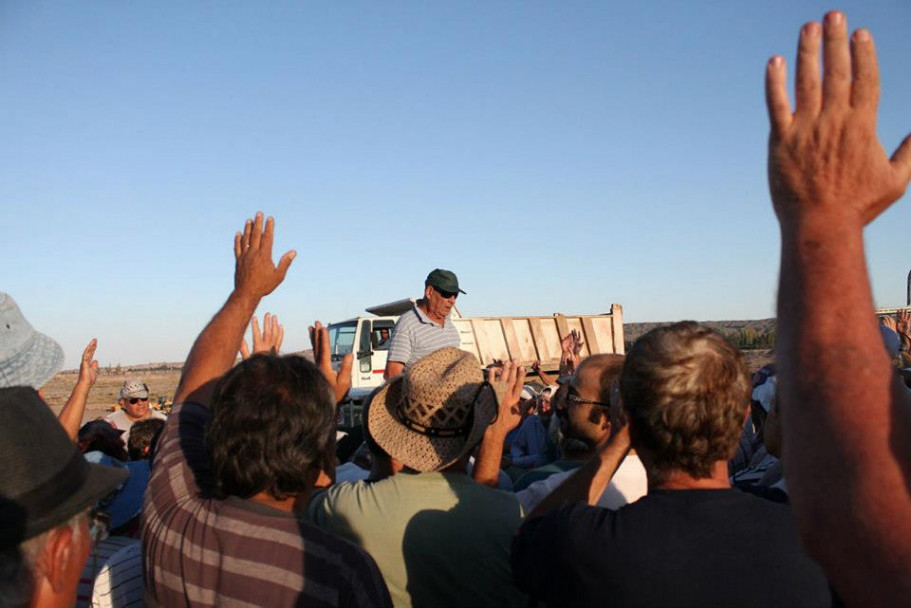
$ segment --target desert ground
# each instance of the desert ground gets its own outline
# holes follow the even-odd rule
[[[129,378],[139,378],[149,386],[150,400],[154,405],[162,397],[170,401],[174,395],[180,376],[180,369],[156,370],[143,369],[139,370],[127,369],[118,374],[101,369],[98,380],[90,393],[83,422],[104,416],[111,411],[118,400],[118,393],[125,380]],[[58,413],[66,402],[78,378],[77,371],[65,371],[58,374],[42,388],[41,393],[54,412]]]

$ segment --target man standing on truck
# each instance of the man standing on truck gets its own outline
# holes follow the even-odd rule
[[[397,321],[393,331],[384,378],[389,379],[400,375],[407,366],[435,351],[445,347],[460,348],[460,339],[458,331],[448,317],[454,305],[459,293],[467,293],[460,289],[457,277],[452,271],[437,268],[430,272],[425,281],[424,297],[416,302],[412,310],[402,315]]]

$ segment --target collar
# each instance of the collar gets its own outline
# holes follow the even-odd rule
[[[418,317],[420,322],[440,327],[444,327],[446,320],[444,317],[443,323],[437,323],[429,318],[425,312],[421,309],[422,308],[415,303],[413,310]]]

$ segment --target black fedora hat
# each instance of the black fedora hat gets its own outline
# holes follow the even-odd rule
[[[33,388],[28,387],[0,388],[0,459],[3,463],[3,472],[0,476],[0,547],[11,547],[61,524],[106,496],[124,482],[128,475],[126,471],[88,463],[73,441],[69,438],[55,416]]]

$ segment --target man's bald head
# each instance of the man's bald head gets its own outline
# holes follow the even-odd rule
[[[589,394],[598,395],[595,400],[605,403],[610,403],[611,388],[614,381],[619,379],[625,359],[625,355],[613,354],[596,354],[588,357],[581,362],[576,372],[580,385],[587,387]]]

